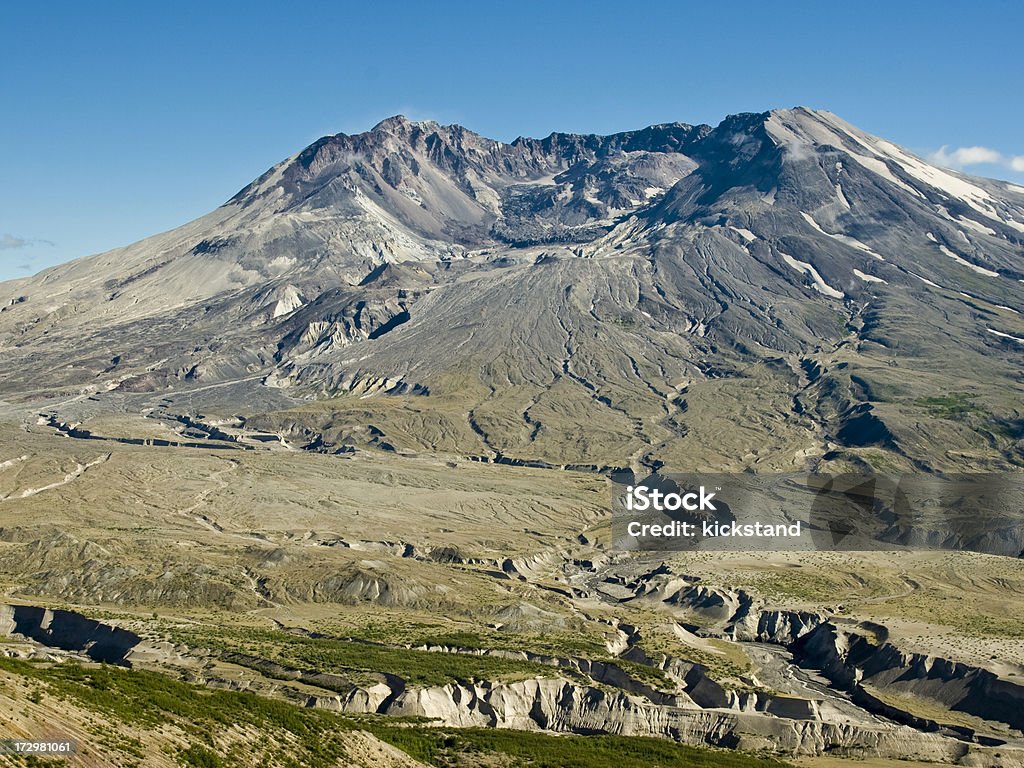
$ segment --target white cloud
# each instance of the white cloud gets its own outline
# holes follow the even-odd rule
[[[969,166],[980,165],[998,165],[1017,172],[1024,172],[1024,156],[1008,156],[988,147],[976,146],[953,148],[946,145],[930,155],[929,159],[937,165],[954,169],[963,169]]]
[[[998,164],[1002,159],[1001,153],[989,148],[980,146],[957,148],[947,153],[947,146],[940,149],[937,155],[942,157],[948,165],[958,167],[981,164]]]
[[[25,248],[40,244],[52,246],[55,244],[49,240],[39,239],[27,239],[15,236],[9,233],[0,235],[0,250],[12,250]]]
[[[0,250],[16,249],[25,247],[30,244],[27,240],[13,236],[9,233],[0,235]]]

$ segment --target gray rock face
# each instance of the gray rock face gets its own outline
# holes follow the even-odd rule
[[[42,607],[19,605],[2,605],[0,609],[0,636],[20,635],[38,642],[43,645],[81,653],[93,660],[125,666],[129,665],[127,658],[140,642],[140,637],[131,631],[93,620],[72,611],[47,609]]]
[[[826,710],[815,700],[726,691],[707,677],[700,666],[667,660],[663,668],[682,687],[676,696],[658,692],[633,679],[614,663],[525,655],[516,656],[582,672],[601,685],[591,686],[553,676],[512,682],[469,681],[425,688],[409,687],[395,675],[383,674],[376,684],[359,687],[342,675],[297,669],[243,654],[226,654],[223,658],[269,675],[339,692],[334,696],[310,695],[304,705],[344,712],[429,718],[454,727],[490,727],[577,733],[603,733],[670,738],[684,743],[797,755],[825,754],[924,760],[997,768],[1024,766],[1020,750],[980,746],[959,738],[971,734],[930,732],[926,722],[911,727],[881,722],[853,722]],[[997,697],[1013,725],[1012,713],[1020,711],[1020,688],[960,665],[904,654],[887,644],[879,648],[824,621],[808,633],[805,621],[795,614],[787,620],[765,613],[763,641],[784,642],[789,636],[803,663],[815,663],[834,681],[860,686],[862,679],[885,683],[912,679],[922,683],[914,692],[934,696],[934,682],[943,687],[948,702],[967,712],[978,697]],[[29,606],[3,606],[0,610],[0,633],[34,639],[40,645],[79,653],[95,660],[131,666],[133,658],[169,658],[181,650],[143,640],[132,632],[67,611],[55,611]],[[209,679],[207,685],[235,688],[237,681]],[[453,652],[458,649],[432,648],[433,652]],[[493,650],[493,655],[516,655]]]
[[[911,727],[854,725],[791,718],[780,705],[767,713],[775,716],[721,710],[662,706],[620,693],[584,687],[562,680],[538,679],[512,683],[447,686],[403,691],[383,709],[387,715],[429,717],[459,728],[476,726],[583,733],[612,733],[624,735],[666,737],[687,743],[796,755],[817,755],[824,754],[923,760],[956,763],[969,754],[969,765],[1010,767],[1024,764],[1015,750],[996,752],[935,734],[923,734]],[[348,703],[340,708],[355,712]]]
[[[923,654],[906,652],[888,640],[886,627],[872,622],[857,624],[816,612],[767,609],[742,592],[680,585],[668,580],[674,591],[652,590],[651,596],[685,611],[686,615],[707,618],[707,628],[737,641],[773,644],[787,648],[800,666],[820,672],[832,685],[851,694],[851,700],[865,710],[926,731],[944,731],[958,738],[973,738],[970,729],[949,727],[911,714],[885,702],[871,691],[932,700],[940,707],[972,715],[982,720],[1002,722],[1018,731],[1024,729],[1024,685],[1002,678],[983,668]],[[784,712],[784,700],[772,703]],[[700,697],[689,691],[696,702],[702,703]]]
[[[230,202],[248,207],[272,197],[279,211],[301,205],[306,210],[337,210],[359,205],[360,194],[396,217],[417,234],[434,239],[449,239],[470,246],[497,240],[520,245],[542,242],[586,242],[609,227],[600,223],[615,214],[636,209],[656,193],[662,192],[695,167],[685,151],[709,131],[709,127],[670,124],[609,136],[553,134],[543,140],[520,138],[509,144],[486,139],[462,127],[412,122],[400,116],[386,119],[365,134],[326,136],[301,152],[284,167],[277,166],[237,194]]]
[[[833,682],[866,696],[866,687],[935,700],[944,706],[985,719],[1003,722],[1017,730],[1024,730],[1024,686],[999,677],[987,670],[938,657],[905,652],[889,642],[875,643],[863,634],[847,632],[830,623],[823,622],[812,631],[800,637],[794,644],[795,652],[803,663],[817,667]]]
[[[122,394],[186,390],[234,380],[283,398],[351,391],[366,396],[467,397],[473,381],[493,391],[494,406],[484,418],[469,413],[470,439],[492,460],[539,460],[554,465],[607,464],[617,452],[580,450],[612,431],[617,442],[641,441],[651,462],[686,439],[686,383],[739,378],[750,365],[761,364],[786,388],[805,387],[788,422],[812,420],[840,447],[881,447],[921,458],[927,444],[885,402],[892,385],[813,359],[817,350],[846,347],[878,366],[895,361],[916,376],[952,376],[951,366],[935,366],[955,348],[956,367],[996,385],[1011,382],[1024,350],[1024,192],[1020,187],[941,170],[830,115],[801,108],[729,117],[716,127],[670,124],[609,136],[556,134],[504,144],[456,127],[390,118],[364,134],[328,136],[274,167],[209,216],[132,246],[70,263],[0,288],[0,349],[9,363],[0,381],[5,398],[33,389],[43,368],[54,394],[85,389]],[[560,402],[583,398],[603,413],[583,442],[528,411],[555,388]],[[999,411],[1000,434],[1017,434],[1020,415]],[[512,419],[525,421],[522,435],[497,428]],[[46,363],[58,348],[69,364],[56,369]]]

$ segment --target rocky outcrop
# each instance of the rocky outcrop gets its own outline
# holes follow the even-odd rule
[[[218,430],[211,430],[210,438],[218,442],[187,440],[173,440],[162,438],[121,437],[98,435],[80,425],[66,422],[51,414],[41,414],[39,422],[52,428],[59,433],[75,439],[112,442],[127,445],[162,447],[193,448],[212,450],[253,450],[252,446],[237,443],[233,436],[228,436]],[[178,417],[187,427],[198,433],[198,427],[188,422],[186,417]],[[183,435],[188,436],[184,431]]]
[[[874,623],[844,624],[825,613],[761,608],[746,592],[675,582],[676,588],[662,600],[708,622],[710,629],[737,641],[767,643],[786,647],[800,666],[818,671],[837,688],[849,694],[851,701],[867,711],[924,730],[941,731],[958,738],[984,741],[972,729],[944,724],[894,705],[879,693],[928,699],[943,708],[1024,730],[1024,686],[1004,679],[985,669],[937,657],[903,651],[888,640],[886,627]],[[782,702],[771,704],[785,710]],[[701,697],[690,694],[700,705]],[[665,593],[651,592],[662,597]]]
[[[455,727],[477,726],[578,733],[606,733],[663,737],[687,743],[798,755],[825,754],[927,760],[968,765],[978,768],[1024,768],[1024,752],[969,742],[958,732],[921,732],[921,726],[856,724],[824,719],[815,700],[728,691],[706,676],[702,667],[664,658],[661,667],[680,687],[675,693],[660,691],[637,679],[613,662],[534,655],[524,657],[589,676],[593,685],[556,677],[506,682],[466,681],[425,688],[409,688],[399,677],[381,673],[375,683],[357,687],[347,677],[320,670],[299,670],[259,658],[233,654],[223,660],[250,667],[274,679],[295,680],[336,694],[306,696],[303,705],[350,713],[367,713],[430,718]],[[825,674],[862,690],[861,680],[907,679],[915,670],[922,680],[950,684],[961,695],[950,705],[967,712],[985,697],[996,701],[1012,725],[1020,711],[1021,687],[1006,684],[984,671],[899,652],[891,645],[872,646],[866,637],[843,632],[827,621],[808,631],[809,617],[778,615],[758,623],[761,638],[797,636],[791,644],[804,663],[817,662]],[[153,645],[132,632],[69,611],[10,605],[0,607],[0,634],[27,637],[43,645],[80,653],[93,660],[130,666],[130,657]],[[201,678],[207,685],[223,685],[232,682]],[[457,649],[438,647],[424,650],[452,653]]]
[[[682,606],[709,624],[714,624],[737,621],[748,614],[753,602],[752,597],[743,590],[731,591],[700,585],[690,585],[682,588],[667,598],[665,603]]]
[[[730,629],[732,638],[736,640],[764,642],[787,646],[814,630],[828,619],[820,613],[802,611],[770,610],[749,612],[732,622]]]
[[[1002,679],[985,669],[937,657],[905,652],[889,642],[877,643],[866,635],[845,630],[831,623],[823,623],[792,645],[795,656],[801,663],[818,669],[836,685],[854,692],[861,701],[869,705],[874,698],[865,686],[893,693],[930,699],[947,708],[986,720],[1002,722],[1018,730],[1024,730],[1024,686]],[[908,723],[915,717],[910,713],[901,713],[894,707],[887,705],[890,718],[905,715]]]
[[[93,660],[130,667],[128,657],[140,642],[141,638],[133,632],[96,621],[75,612],[20,605],[0,605],[0,636],[20,635],[50,647],[81,653]]]
[[[767,609],[749,593],[742,589],[734,590],[694,583],[685,578],[674,577],[665,580],[662,586],[646,589],[647,585],[634,588],[636,593],[679,608],[691,618],[698,620],[705,632],[717,632],[733,640],[764,642],[787,646],[814,629],[828,618],[824,615],[816,612]]]
[[[924,734],[908,726],[869,726],[789,719],[779,704],[765,712],[735,712],[657,705],[618,691],[610,691],[556,679],[532,679],[518,682],[462,684],[407,690],[390,699],[382,691],[329,699],[310,699],[307,705],[353,712],[365,701],[368,709],[377,698],[381,703],[375,711],[392,716],[426,717],[454,727],[491,727],[578,733],[607,733],[668,738],[686,743],[794,755],[840,755],[924,760],[989,768],[1017,768],[1024,765],[1024,756],[1013,750],[995,750],[954,740],[939,734]]]

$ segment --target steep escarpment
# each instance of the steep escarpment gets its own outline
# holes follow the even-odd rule
[[[613,663],[533,655],[533,660],[582,674],[594,680],[590,684],[557,676],[511,681],[457,681],[441,686],[412,686],[394,674],[379,674],[373,684],[355,684],[347,676],[295,668],[239,653],[221,653],[214,659],[252,669],[269,677],[250,680],[245,687],[267,693],[276,690],[304,706],[350,713],[375,713],[398,717],[424,717],[454,727],[489,727],[574,733],[608,733],[633,736],[658,736],[688,743],[797,755],[835,754],[928,760],[1005,768],[1024,764],[1015,750],[996,751],[944,733],[924,733],[911,727],[884,723],[851,723],[813,702],[767,695],[725,693],[699,666],[665,660],[661,667],[681,684],[676,695],[663,694],[638,681]],[[7,634],[31,638],[42,645],[79,652],[93,659],[129,665],[128,657],[141,641],[134,633],[69,612],[8,605],[1,628]],[[216,663],[194,663],[211,652],[192,648],[189,675],[211,686],[237,688],[238,682],[219,678]],[[787,625],[801,637],[792,647],[819,648],[822,626],[805,634],[791,620]],[[786,634],[773,617],[765,617],[766,625],[778,641]],[[270,681],[300,681],[306,688],[287,692]],[[151,666],[158,657],[142,651],[138,655]],[[433,648],[435,653],[464,653],[454,648]],[[322,694],[309,694],[309,687],[324,689]],[[175,648],[179,664],[188,658]]]
[[[982,719],[1002,722],[1019,731],[1024,729],[1024,685],[1003,679],[985,669],[919,653],[909,653],[888,642],[877,643],[870,635],[849,631],[825,621],[812,631],[799,637],[791,646],[795,656],[803,663],[819,669],[836,684],[865,695],[872,690],[899,695],[908,695],[932,700],[953,711],[966,713]]]
[[[922,717],[887,701],[906,697],[934,702],[935,711],[948,711],[969,714],[983,721],[1001,722],[1018,731],[1024,730],[1024,685],[1000,677],[988,669],[933,656],[905,651],[889,640],[885,626],[875,623],[860,623],[825,613],[767,608],[746,592],[691,585],[680,587],[667,579],[667,588],[651,590],[649,596],[682,610],[688,618],[697,617],[708,631],[742,642],[764,643],[786,647],[797,664],[820,673],[839,689],[848,692],[856,705],[899,722],[909,723],[926,730],[950,732],[971,739],[974,731]]]
[[[0,636],[20,635],[32,639],[44,645],[81,653],[92,660],[128,666],[127,658],[142,639],[134,632],[90,619],[76,612],[23,605],[2,605],[0,609]]]

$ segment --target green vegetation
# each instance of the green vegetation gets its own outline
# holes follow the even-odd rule
[[[468,653],[424,651],[384,644],[386,638],[395,636],[388,628],[370,625],[356,638],[309,637],[276,630],[247,630],[244,634],[176,628],[170,631],[176,641],[218,652],[249,654],[293,668],[343,674],[356,679],[365,674],[385,672],[399,676],[409,684],[421,686],[443,685],[458,681],[523,679],[531,677],[583,677],[575,670],[538,662],[471,653],[477,650],[521,651],[526,646],[536,653],[557,656],[577,656],[613,663],[635,679],[659,690],[674,691],[676,686],[661,669],[610,657],[604,646],[582,640],[573,643],[514,636],[457,631],[444,633],[405,632],[406,643],[416,646],[440,646],[463,649]]]
[[[636,680],[657,689],[674,693],[677,687],[675,683],[668,677],[664,671],[658,668],[622,659],[615,659],[611,662]]]
[[[895,474],[905,470],[905,460],[890,452],[881,449],[863,448],[854,454],[868,463],[874,471],[880,474]],[[840,472],[844,471],[854,473],[860,472],[858,467],[852,465],[845,469],[836,467],[835,471]]]
[[[353,724],[326,711],[300,708],[285,702],[246,693],[203,689],[157,673],[106,666],[84,666],[73,663],[50,665],[0,657],[0,670],[29,678],[43,686],[48,696],[73,702],[84,709],[103,714],[113,725],[126,724],[145,729],[156,729],[169,724],[181,729],[194,745],[178,754],[179,762],[186,766],[212,767],[256,762],[238,754],[230,761],[219,762],[213,735],[241,727],[254,729],[278,745],[265,755],[267,765],[321,767],[332,766],[344,753],[341,736]],[[133,740],[119,750],[136,757],[141,746]]]
[[[903,615],[910,616],[953,628],[966,637],[983,638],[1000,638],[1024,640],[1024,627],[1016,616],[995,616],[984,613],[958,595],[928,596],[915,595],[915,601],[901,600],[893,602],[892,607]]]
[[[303,636],[275,630],[250,629],[243,633],[234,633],[179,628],[171,631],[175,641],[215,651],[242,653],[260,657],[286,666],[332,673],[343,673],[358,678],[360,674],[385,672],[397,675],[413,686],[439,686],[459,681],[523,679],[537,676],[552,677],[560,673],[556,668],[541,663],[472,654],[440,653],[394,647],[348,639]]]
[[[346,734],[363,730],[433,766],[503,765],[536,768],[564,768],[581,765],[590,768],[684,768],[781,768],[787,764],[770,758],[735,752],[690,747],[659,739],[597,735],[584,737],[476,728],[468,729],[437,728],[412,721],[390,720],[376,716],[353,717],[322,710],[303,708],[246,692],[204,689],[157,673],[106,666],[84,666],[71,662],[55,665],[0,657],[0,671],[28,678],[45,690],[46,695],[104,716],[112,729],[125,724],[144,731],[175,729],[185,734],[189,745],[176,751],[177,762],[186,768],[217,768],[221,766],[255,764],[285,768],[320,768],[348,763],[345,748]],[[228,732],[259,735],[247,740],[232,739],[230,747],[217,739]]]
[[[948,708],[930,698],[909,693],[895,692],[867,684],[863,686],[868,692],[888,705],[921,718],[932,720],[940,724],[971,729],[990,733],[994,731],[1006,736],[1012,737],[1012,732],[1004,727],[963,712]]]
[[[926,409],[929,415],[940,418],[953,420],[960,419],[972,413],[979,413],[983,410],[972,402],[976,396],[966,392],[954,392],[944,396],[923,397],[915,401],[915,405]]]
[[[584,656],[588,658],[601,657],[607,653],[604,643],[596,637],[590,638],[582,634],[555,633],[541,634],[514,633],[489,630],[470,630],[442,624],[388,622],[384,623],[369,623],[361,626],[342,629],[332,627],[331,634],[337,636],[342,632],[348,637],[379,643],[419,646],[426,645],[445,646],[472,650],[483,649],[514,651],[527,651],[555,656]]]
[[[742,652],[734,647],[729,647],[727,643],[713,643],[723,649],[723,653],[719,654],[692,647],[683,648],[675,654],[678,658],[682,658],[694,664],[698,664],[707,670],[707,675],[718,682],[727,689],[754,689],[750,686],[737,684],[739,680],[751,673],[751,665]],[[758,688],[763,691],[768,689]]]
[[[506,765],[512,768],[566,768],[570,767],[603,768],[654,768],[675,766],[689,768],[781,768],[787,764],[770,758],[738,753],[689,747],[654,738],[601,735],[597,736],[554,736],[538,733],[476,728],[459,730],[416,728],[378,725],[370,729],[378,737],[399,747],[417,759],[433,765],[465,765],[467,756],[479,755],[481,763]],[[488,755],[503,755],[508,762],[486,763]]]
[[[834,581],[822,574],[807,573],[803,571],[785,571],[776,570],[752,575],[751,583],[759,592],[772,600],[787,604],[795,600],[818,604],[834,602],[836,595],[837,585]]]
[[[209,749],[199,744],[194,744],[178,752],[178,761],[184,766],[191,768],[221,768],[224,764],[216,753]]]

